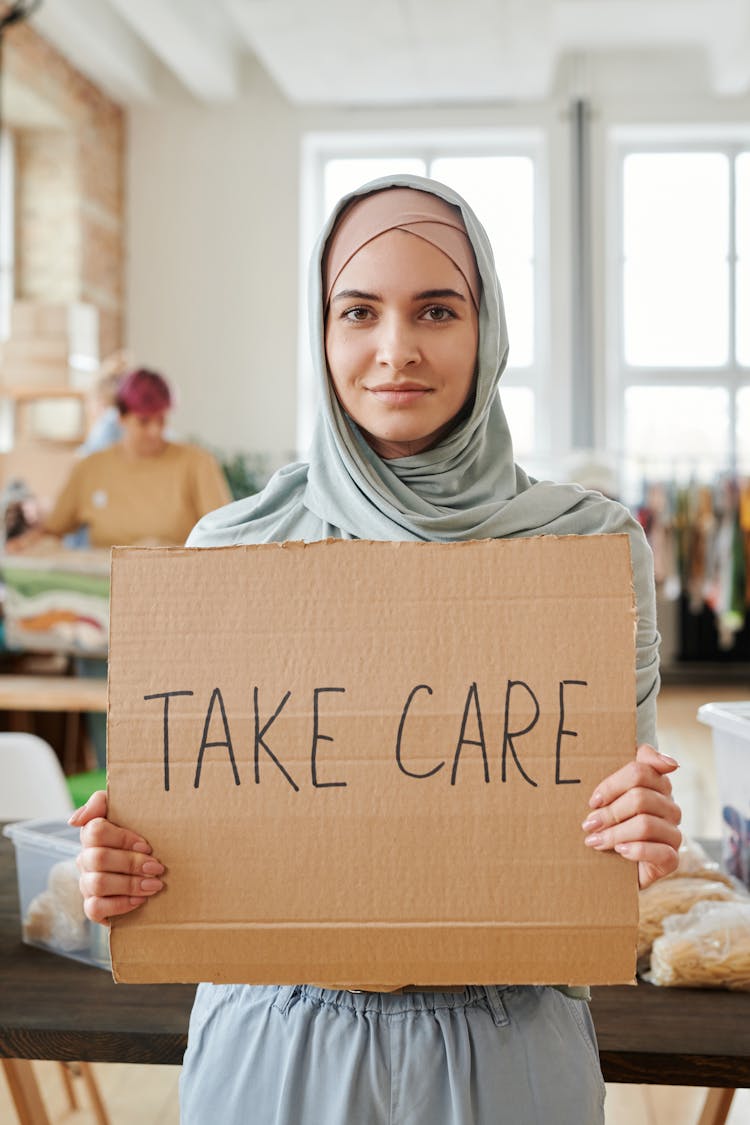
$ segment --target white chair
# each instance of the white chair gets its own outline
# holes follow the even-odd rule
[[[73,810],[73,804],[59,759],[49,744],[33,734],[0,732],[0,820],[8,821],[38,818],[67,818]],[[30,1060],[2,1059],[2,1066],[21,1122],[47,1120]],[[59,1063],[71,1110],[78,1109],[78,1104],[70,1072],[80,1074],[87,1088],[95,1118],[99,1125],[109,1125],[109,1120],[90,1063],[80,1062],[71,1064]]]
[[[25,733],[0,733],[0,820],[15,820],[37,818],[67,818],[73,810],[73,804],[59,759],[50,745],[36,735]]]

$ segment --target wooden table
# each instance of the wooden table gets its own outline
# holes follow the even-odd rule
[[[12,842],[0,835],[0,1058],[180,1064],[185,1049],[189,1014],[195,989],[193,985],[115,985],[107,972],[21,944]],[[715,991],[663,989],[640,983],[637,987],[594,987],[592,1007],[606,1082],[674,1084],[728,1088],[750,1086],[750,994]]]
[[[47,711],[52,712],[105,712],[107,707],[107,683],[105,679],[91,679],[73,676],[13,675],[0,674],[0,710],[19,712]]]
[[[35,727],[33,718],[34,712],[58,712],[66,715],[62,751],[62,763],[66,773],[75,772],[80,734],[80,716],[82,712],[107,712],[107,680],[103,679],[57,675],[20,675],[0,673],[0,710],[9,712],[8,728],[13,731],[34,733]]]

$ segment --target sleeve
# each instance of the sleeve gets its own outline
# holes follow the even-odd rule
[[[196,449],[195,453],[193,479],[193,499],[195,507],[195,522],[209,512],[228,504],[232,499],[227,482],[219,464],[211,454],[204,450]]]
[[[657,629],[654,573],[652,553],[641,526],[633,519],[628,531],[630,536],[633,577],[637,614],[636,659],[637,742],[657,746],[656,722],[656,702],[660,685],[659,670],[659,651],[660,637]]]
[[[78,529],[82,524],[80,509],[81,483],[81,467],[84,462],[79,462],[72,469],[68,478],[56,499],[52,510],[44,520],[44,529],[51,534],[58,536],[62,536]]]

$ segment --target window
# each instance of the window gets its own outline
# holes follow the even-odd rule
[[[369,180],[384,175],[403,172],[431,177],[449,185],[465,197],[487,230],[493,248],[504,297],[510,337],[509,366],[502,379],[502,399],[514,440],[514,452],[522,459],[540,449],[540,401],[546,364],[542,333],[545,271],[540,262],[545,244],[540,234],[540,189],[542,149],[540,136],[525,132],[512,135],[491,131],[481,134],[383,136],[309,136],[305,143],[303,198],[309,201],[303,219],[303,258],[306,263],[316,234],[340,196]],[[315,404],[304,330],[300,352],[299,443],[301,450],[308,446]]]
[[[618,448],[624,451],[623,495],[629,502],[637,501],[647,478],[669,481],[713,480],[722,472],[750,474],[750,142],[717,144],[620,148],[619,181],[618,340],[614,365],[617,383],[613,397],[613,427]]]
[[[0,135],[0,342],[10,335],[10,314],[14,291],[14,244],[13,233],[14,211],[14,177],[13,152],[11,138],[4,130]]]

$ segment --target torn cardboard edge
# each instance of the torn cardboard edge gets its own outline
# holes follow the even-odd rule
[[[635,611],[628,536],[545,537],[450,544],[334,541],[199,549],[114,548],[112,560],[112,642],[110,666],[110,794],[113,819],[142,831],[167,867],[167,888],[138,911],[113,922],[112,948],[115,979],[268,983],[330,982],[330,986],[394,988],[409,983],[630,983],[634,978],[637,919],[636,869],[618,857],[594,855],[582,846],[581,812],[596,782],[633,756],[635,748]],[[541,800],[562,830],[539,843],[538,887],[519,866],[514,875],[513,846],[539,818]],[[546,790],[555,774],[554,748],[562,743],[581,769],[549,793],[525,780],[513,763],[548,761]],[[368,918],[395,898],[404,916],[398,924],[364,926],[341,909],[333,925],[322,923],[321,908],[349,906],[363,895]],[[170,697],[169,744],[173,787],[165,791],[163,771],[167,706],[154,709],[153,698],[165,685],[165,668],[176,695]],[[506,916],[512,898],[545,904],[546,922]],[[507,688],[516,663],[538,670],[536,693]],[[419,926],[430,900],[441,907],[454,896],[456,915]],[[569,723],[562,711],[560,683],[583,683]],[[358,678],[384,705],[378,724],[355,692]],[[311,754],[327,770],[302,782],[295,771]],[[228,849],[237,862],[233,879],[212,879]],[[249,907],[245,921],[232,922],[237,880]],[[405,772],[394,751],[400,725],[411,755]],[[294,678],[298,697],[283,708],[267,723]],[[581,924],[566,922],[572,895]],[[273,758],[300,784],[292,790]],[[373,807],[391,810],[385,821],[373,819]],[[461,842],[469,833],[482,862]],[[326,855],[326,835],[343,854]],[[457,811],[466,829],[455,833]],[[346,729],[350,753],[339,745]],[[337,704],[316,711],[314,701]]]

